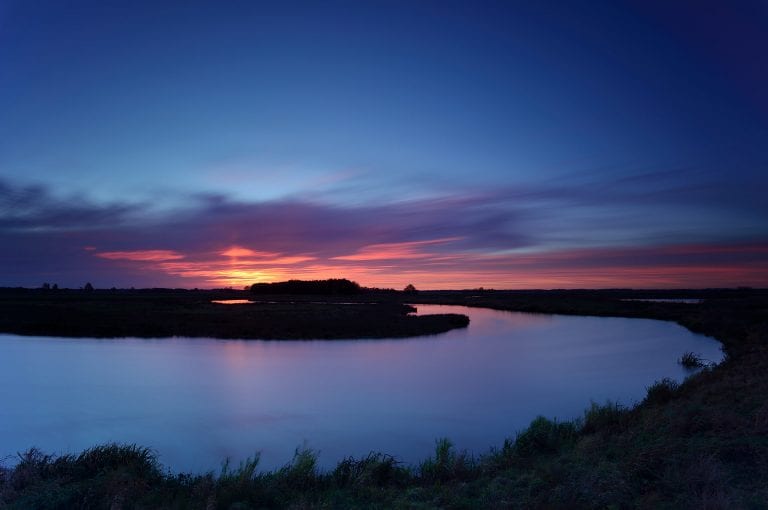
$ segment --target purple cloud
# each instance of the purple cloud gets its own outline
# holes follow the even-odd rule
[[[398,287],[410,282],[426,287],[532,287],[725,285],[768,283],[764,237],[734,242],[717,234],[671,243],[605,243],[605,232],[624,229],[640,237],[663,230],[609,212],[620,191],[599,201],[600,192],[591,198],[586,209],[572,205],[580,191],[568,187],[477,192],[380,205],[337,206],[306,199],[289,199],[252,203],[215,195],[195,196],[184,209],[148,211],[147,204],[100,204],[83,199],[62,200],[43,187],[19,187],[0,181],[0,242],[5,248],[0,255],[4,285],[36,286],[47,280],[65,286],[79,286],[89,280],[97,286],[240,286],[248,283],[295,277],[311,278],[352,277],[365,285]],[[624,206],[639,206],[646,197],[633,201],[633,192],[626,192]]]

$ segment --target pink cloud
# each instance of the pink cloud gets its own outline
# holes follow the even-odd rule
[[[422,247],[449,243],[462,239],[459,237],[444,238],[431,240],[394,243],[385,243],[368,245],[361,248],[354,254],[334,257],[331,260],[354,261],[371,261],[401,259],[419,259],[432,257],[433,255],[427,252],[421,251]]]
[[[238,246],[233,246],[218,254],[235,259],[237,263],[247,265],[290,265],[310,261],[316,258],[306,255],[284,256],[280,253],[257,251]]]
[[[520,202],[489,196],[471,196],[415,201],[388,206],[344,207],[299,200],[247,203],[234,201],[222,196],[206,196],[183,210],[142,221],[140,206],[82,204],[76,208],[48,197],[44,190],[30,195],[28,207],[35,207],[36,214],[6,218],[0,226],[0,244],[11,249],[0,251],[0,265],[14,268],[6,282],[28,285],[58,277],[60,284],[75,285],[92,280],[95,285],[217,287],[296,278],[306,279],[348,277],[366,286],[403,288],[409,282],[422,289],[490,287],[497,288],[651,287],[768,286],[768,242],[760,229],[741,243],[728,242],[719,235],[700,236],[690,243],[642,244],[646,231],[641,232],[636,245],[617,245],[621,241],[594,236],[591,223],[583,236],[568,246],[569,232],[562,248],[555,248],[546,240],[558,239],[559,227],[537,222],[537,210],[516,209]],[[666,234],[646,239],[670,239]],[[606,225],[615,227],[606,212]]]
[[[274,257],[280,255],[275,253],[255,251],[250,249],[239,246],[232,246],[219,254],[229,257]]]
[[[122,251],[102,252],[94,254],[98,257],[111,260],[145,261],[145,262],[156,261],[174,260],[186,257],[182,254],[172,250],[135,250],[133,251]]]
[[[99,257],[111,260],[127,260],[141,265],[142,269],[181,279],[184,285],[205,287],[244,286],[259,282],[295,279],[351,278],[366,286],[402,288],[410,282],[422,289],[457,288],[569,288],[624,287],[650,288],[755,285],[768,285],[768,245],[758,243],[726,246],[694,245],[672,245],[636,247],[572,249],[490,255],[476,252],[448,251],[455,237],[413,242],[368,244],[347,256],[318,257],[304,254],[286,254],[257,251],[235,246],[223,251],[202,251],[185,257],[178,252],[167,250],[155,250],[97,253]],[[431,253],[427,248],[440,245],[441,252]]]

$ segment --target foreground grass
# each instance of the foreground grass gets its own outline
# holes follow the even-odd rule
[[[321,472],[317,467],[317,455],[309,449],[297,450],[291,462],[273,472],[258,471],[258,454],[234,468],[225,462],[219,474],[190,475],[166,473],[151,450],[137,446],[109,444],[92,448],[77,455],[51,456],[34,449],[21,454],[17,467],[0,471],[0,500],[4,507],[15,509],[124,508],[212,509],[287,508],[614,508],[626,507],[711,508],[765,508],[767,499],[765,466],[752,463],[760,457],[765,460],[766,445],[735,434],[713,437],[703,434],[694,439],[691,431],[675,431],[668,404],[684,400],[685,389],[669,381],[661,381],[649,388],[647,400],[634,410],[612,403],[593,405],[578,420],[559,422],[539,417],[501,447],[476,458],[456,450],[448,439],[437,440],[434,455],[416,466],[404,466],[390,456],[374,452],[361,459],[347,458],[330,471]]]
[[[301,449],[287,466],[272,472],[259,472],[257,456],[237,467],[226,466],[221,473],[201,475],[171,474],[164,471],[151,452],[137,446],[103,445],[74,456],[54,458],[35,450],[23,454],[17,467],[0,471],[0,506],[15,508],[523,508],[768,508],[768,297],[763,292],[718,293],[700,305],[623,302],[598,293],[580,296],[553,294],[504,295],[495,292],[479,298],[467,295],[419,296],[426,301],[465,304],[471,299],[476,305],[554,313],[573,313],[665,318],[718,338],[724,343],[727,359],[716,367],[703,369],[681,384],[666,379],[649,386],[645,400],[632,409],[610,403],[591,406],[578,421],[558,422],[541,417],[498,447],[475,459],[455,449],[448,440],[437,441],[435,454],[417,466],[404,466],[382,453],[342,461],[331,471],[319,472],[313,452]]]

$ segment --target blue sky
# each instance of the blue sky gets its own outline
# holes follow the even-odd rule
[[[89,278],[97,285],[145,285],[210,286],[297,275],[309,277],[348,272],[369,285],[398,285],[415,279],[432,286],[701,286],[768,282],[766,266],[768,155],[768,8],[764,2],[592,2],[585,6],[566,2],[86,2],[5,1],[0,6],[0,238],[8,248],[0,259],[5,285],[34,285],[57,278],[72,287]],[[152,253],[172,252],[198,264],[190,275],[145,259],[98,257],[98,253]],[[594,266],[588,275],[557,253],[596,257],[608,248],[628,257],[625,265]],[[718,278],[703,270],[694,246],[721,247]],[[222,254],[233,246],[274,255],[272,265],[247,258],[234,263]],[[349,257],[371,251],[375,246],[389,257],[348,268]],[[673,265],[649,255],[679,245],[687,247]],[[532,253],[553,261],[551,266],[514,266]],[[645,276],[621,271],[644,259],[648,265]],[[225,268],[203,271],[225,263],[240,276],[227,279]],[[681,278],[659,277],[659,264]],[[306,227],[323,217],[336,226]],[[734,249],[752,254],[748,261],[732,256]]]

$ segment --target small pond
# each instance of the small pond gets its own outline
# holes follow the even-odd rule
[[[684,351],[693,351],[712,361],[721,360],[720,343],[671,323],[652,320],[544,315],[418,304],[419,313],[455,312],[470,315],[470,327],[440,335],[407,339],[323,341],[243,341],[204,339],[71,339],[0,335],[0,455],[6,465],[14,464],[12,454],[36,446],[47,452],[68,453],[110,441],[136,443],[156,449],[163,464],[175,471],[217,471],[225,456],[237,462],[259,450],[264,470],[288,463],[295,449],[303,444],[320,451],[320,465],[329,468],[346,455],[363,456],[372,450],[389,453],[408,463],[417,462],[433,452],[435,438],[449,437],[459,448],[481,454],[525,426],[537,415],[567,419],[579,416],[592,400],[601,403],[609,399],[630,405],[644,397],[646,387],[664,376],[682,380],[687,373],[676,361]]]

